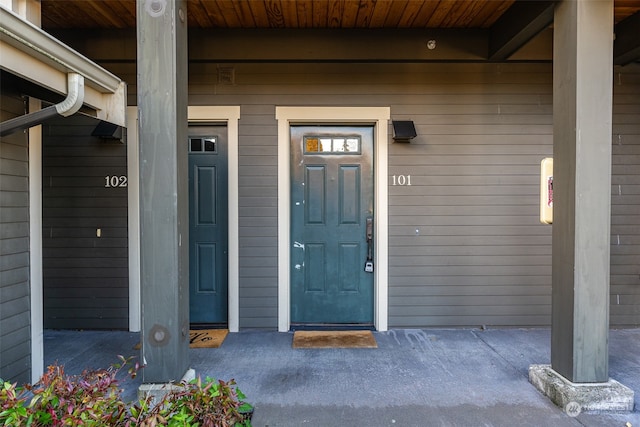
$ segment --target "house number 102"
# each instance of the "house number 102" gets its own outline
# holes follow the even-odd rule
[[[105,188],[127,187],[127,176],[121,175],[122,176],[117,176],[113,175],[115,176],[105,176]]]
[[[411,175],[393,175],[392,178],[392,185],[394,186],[398,185],[399,186],[410,186],[411,184]]]

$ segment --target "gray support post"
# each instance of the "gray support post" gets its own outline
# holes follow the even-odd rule
[[[557,3],[554,15],[553,101],[554,121],[554,204],[552,240],[552,298],[551,365],[532,365],[529,369],[529,380],[541,391],[573,417],[583,411],[632,411],[634,404],[634,391],[608,377],[608,358],[610,255],[611,165],[613,47],[613,0],[565,0]]]
[[[608,340],[609,318],[611,171],[613,12],[613,0],[567,0],[559,3],[555,9],[553,73],[554,105],[554,209],[552,240],[552,332],[551,355],[552,368],[570,381],[579,383],[608,382]]]
[[[189,363],[188,252],[187,124],[187,17],[186,2],[181,0],[137,0],[137,87],[139,115],[141,272],[142,334],[143,383],[164,383],[180,380],[187,371]]]

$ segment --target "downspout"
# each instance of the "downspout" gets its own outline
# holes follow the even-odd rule
[[[58,116],[67,117],[72,115],[78,111],[82,106],[84,101],[84,77],[77,73],[69,73],[67,76],[67,96],[62,102],[45,108],[35,112],[26,114],[0,123],[0,138],[19,130],[27,129],[41,124],[48,119]]]

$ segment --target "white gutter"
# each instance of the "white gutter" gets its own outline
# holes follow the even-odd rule
[[[65,117],[71,116],[75,113],[82,107],[84,98],[84,78],[80,75],[76,73],[71,73],[67,75],[68,85],[68,91],[67,96],[62,102],[31,113],[26,114],[0,123],[0,136],[5,136],[13,132],[21,129],[25,129],[42,124],[45,120],[58,115]]]
[[[67,98],[60,103],[55,105],[57,112],[62,116],[67,117],[75,113],[82,107],[84,98],[84,77],[75,73],[70,73],[68,76],[68,89]]]
[[[126,85],[121,79],[74,50],[46,32],[1,5],[0,8],[0,68],[10,73],[60,94],[67,94],[68,74],[76,74],[84,78],[84,96],[82,101],[85,105],[94,109],[96,118],[110,122],[120,126],[126,126]]]
[[[20,16],[5,8],[0,6],[0,40],[47,63],[57,69],[66,73],[74,72],[86,77],[87,85],[96,89],[103,93],[115,93],[121,81],[118,77],[93,62],[41,29],[20,17]]]

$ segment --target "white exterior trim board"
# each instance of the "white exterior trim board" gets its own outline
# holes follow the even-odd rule
[[[43,276],[42,213],[42,126],[35,126],[28,129],[28,142],[29,160],[28,164],[29,176],[29,245],[30,251],[29,255],[30,301],[31,354],[31,382],[36,383],[44,372],[44,350],[43,325],[44,321],[43,308]],[[38,111],[41,107],[41,101],[29,97],[29,111]]]
[[[375,222],[374,245],[376,249],[375,256],[374,287],[375,291],[374,304],[374,325],[378,331],[386,331],[388,327],[388,123],[390,119],[390,107],[294,107],[282,106],[276,108],[276,118],[278,122],[278,331],[287,332],[290,328],[290,151],[290,125],[297,123],[373,123],[375,128],[374,167],[375,202],[374,206]]]
[[[126,117],[127,121],[127,147],[128,209],[128,241],[129,293],[129,331],[138,333],[141,329],[141,289],[140,248],[139,175],[139,154],[138,123],[138,107],[127,107]]]

